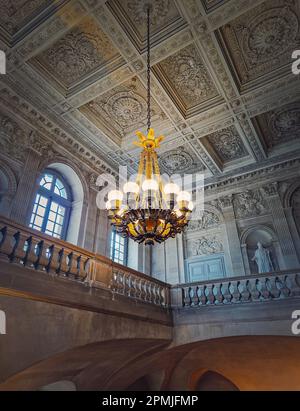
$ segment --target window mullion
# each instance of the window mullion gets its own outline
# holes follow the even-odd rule
[[[44,232],[46,231],[46,227],[48,222],[49,214],[51,206],[52,200],[51,196],[50,196],[46,199],[48,200],[47,202],[47,206],[46,206],[44,218],[42,226],[42,232]]]

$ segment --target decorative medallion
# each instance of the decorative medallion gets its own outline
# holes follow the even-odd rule
[[[80,111],[84,113],[97,127],[101,127],[99,122],[103,122],[108,126],[115,129],[115,133],[122,136],[146,125],[147,117],[146,90],[140,81],[136,77],[103,94],[81,107]],[[151,114],[154,120],[162,120],[166,119],[166,115],[161,110],[155,101],[151,100]]]
[[[142,53],[146,47],[146,36],[147,28],[146,21],[148,0],[110,0],[105,3],[121,24],[124,30],[129,36],[139,52]],[[175,3],[174,0],[151,0],[151,5],[150,18],[151,46],[158,44],[162,39],[164,40],[170,35],[172,35],[187,24],[179,12]]]
[[[183,106],[185,110],[198,105],[218,96],[218,92],[201,57],[193,44],[191,44],[178,52],[163,60],[154,68],[155,71],[160,78],[164,85],[173,96],[174,100]]]
[[[249,155],[235,127],[232,126],[223,130],[217,131],[202,140],[208,142],[213,148],[216,152],[223,162],[226,162],[238,159]]]
[[[50,0],[0,0],[0,25],[11,35],[16,34],[19,30],[23,28],[26,23],[44,9],[48,6],[54,2]]]
[[[221,34],[231,57],[236,67],[241,83],[245,83],[281,67],[287,65],[290,60],[292,51],[296,49],[299,44],[299,8],[295,7],[296,2],[292,1],[276,0],[268,0],[257,7],[248,11],[221,29]]]
[[[159,159],[159,163],[161,167],[166,173],[171,174],[181,173],[194,170],[196,167],[198,171],[202,171],[205,169],[204,165],[197,161],[192,154],[188,152],[182,146],[175,149],[162,154]]]
[[[97,69],[117,58],[119,53],[106,35],[95,22],[94,20],[88,17],[82,20],[80,25],[72,29],[63,37],[48,49],[41,53],[35,60],[40,64],[64,85],[68,87],[77,81],[83,78]]]
[[[267,146],[270,149],[277,145],[284,144],[294,140],[300,140],[300,103],[294,103],[287,106],[285,106],[277,110],[271,111],[260,115],[256,117],[256,122],[259,126],[259,128],[262,133]]]

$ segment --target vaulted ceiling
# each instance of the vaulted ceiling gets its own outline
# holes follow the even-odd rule
[[[152,118],[155,131],[166,136],[159,152],[161,168],[167,173],[203,171],[210,182],[299,157],[300,153],[300,77],[291,73],[291,51],[300,48],[300,5],[298,0],[152,0],[151,35]],[[7,74],[0,79],[0,100],[2,116],[12,116],[15,122],[24,122],[37,130],[43,138],[48,138],[64,149],[85,160],[97,171],[104,165],[116,171],[119,165],[129,165],[132,172],[137,169],[139,151],[132,144],[137,129],[146,130],[146,29],[144,0],[13,0],[0,0],[0,49],[6,50],[8,62]]]

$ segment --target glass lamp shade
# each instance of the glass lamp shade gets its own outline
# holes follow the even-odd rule
[[[180,191],[178,194],[176,199],[178,203],[183,201],[190,202],[191,198],[191,194],[189,192],[185,191]]]
[[[112,206],[111,202],[109,201],[108,200],[105,204],[105,206],[107,210],[111,210]]]
[[[188,208],[191,212],[194,208],[194,203],[191,201],[190,200],[188,204]]]
[[[178,185],[174,183],[167,183],[164,187],[164,192],[166,195],[171,194],[178,194],[180,191],[180,189]]]
[[[140,188],[138,184],[134,182],[128,182],[124,184],[123,189],[124,193],[135,193],[135,194],[139,193]]]
[[[117,190],[113,190],[108,193],[108,200],[111,201],[117,200],[122,201],[123,197],[123,193],[121,191]]]
[[[159,187],[157,181],[153,179],[145,179],[142,185],[142,190],[145,191],[151,190],[156,191],[160,188]]]

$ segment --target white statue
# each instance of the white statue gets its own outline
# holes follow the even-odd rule
[[[258,267],[258,272],[261,273],[269,272],[274,271],[274,267],[271,259],[269,250],[265,249],[260,241],[257,244],[257,248],[255,252],[254,256],[251,261],[255,261]]]

